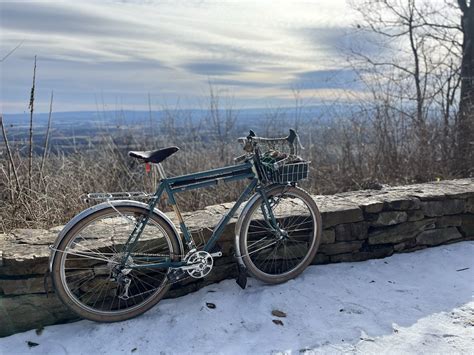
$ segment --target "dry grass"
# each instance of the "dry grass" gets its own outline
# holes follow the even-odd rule
[[[241,148],[235,139],[236,133],[232,128],[225,132],[227,141],[203,129],[205,123],[185,129],[181,135],[176,129],[165,136],[151,142],[139,137],[129,136],[127,146],[117,145],[112,137],[104,135],[102,141],[92,150],[67,154],[34,154],[32,162],[31,189],[29,185],[29,157],[20,153],[20,147],[11,147],[12,159],[8,159],[8,154],[3,154],[4,159],[0,161],[0,229],[4,231],[19,227],[48,227],[64,223],[87,206],[80,197],[89,192],[138,191],[152,191],[157,186],[153,174],[146,174],[143,166],[127,155],[128,150],[153,148],[177,144],[182,150],[163,163],[169,175],[178,175],[232,164],[234,157],[241,154]],[[375,117],[367,112],[365,116],[359,110],[332,126],[324,128],[314,122],[306,122],[300,129],[302,140],[306,148],[301,154],[312,162],[310,179],[301,184],[313,193],[326,194],[350,190],[376,187],[381,183],[394,185],[456,177],[456,173],[450,170],[450,160],[443,160],[443,153],[437,150],[441,132],[434,124],[431,128],[431,155],[423,157],[430,168],[421,174],[417,167],[419,157],[414,133],[406,122],[385,130],[379,128],[382,117]],[[211,188],[191,191],[178,195],[178,202],[183,210],[193,210],[212,204],[234,200],[242,190],[243,182],[221,185]],[[268,134],[277,136],[284,133],[267,128]],[[162,125],[171,123],[164,121]]]

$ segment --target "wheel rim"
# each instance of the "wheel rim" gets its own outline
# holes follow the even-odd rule
[[[154,220],[150,218],[126,266],[133,264],[140,264],[145,268],[137,269],[131,269],[126,275],[115,277],[119,263],[122,259],[123,253],[121,248],[134,228],[136,221],[141,214],[135,212],[118,210],[103,215],[82,227],[66,245],[62,254],[60,266],[60,277],[63,288],[71,300],[82,309],[95,314],[108,315],[116,315],[131,312],[144,306],[154,299],[154,296],[165,288],[167,284],[167,269],[150,268],[145,266],[151,262],[140,258],[153,256],[170,258],[173,253],[173,248],[165,230]],[[131,280],[124,283],[124,277]]]
[[[261,203],[252,208],[244,239],[244,258],[261,274],[267,277],[282,277],[286,276],[306,262],[316,241],[317,227],[317,220],[314,212],[307,202],[298,195],[291,192],[283,192],[270,197],[269,201],[277,224],[276,228],[264,218],[264,214],[268,214],[261,199]]]

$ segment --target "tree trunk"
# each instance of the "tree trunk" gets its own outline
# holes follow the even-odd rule
[[[458,0],[459,5],[463,14],[461,20],[463,35],[463,52],[461,66],[461,88],[459,112],[457,132],[458,140],[457,169],[461,175],[466,177],[474,173],[474,84],[474,6],[472,0],[468,6],[465,0]]]

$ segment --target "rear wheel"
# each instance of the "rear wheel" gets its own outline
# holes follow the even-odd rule
[[[120,321],[134,317],[148,310],[162,298],[170,286],[167,280],[168,268],[154,268],[147,265],[173,259],[180,252],[175,233],[163,219],[155,214],[151,216],[125,265],[120,266],[125,255],[124,246],[138,221],[149,212],[145,209],[133,206],[123,206],[103,209],[81,220],[68,232],[58,246],[58,250],[52,264],[52,277],[58,295],[65,304],[82,317],[96,321],[107,322]]]
[[[320,242],[321,228],[321,217],[318,209],[314,201],[308,193],[299,188],[291,186],[277,186],[266,190],[266,196],[274,217],[274,222],[271,220],[267,205],[261,196],[252,204],[244,218],[241,226],[239,243],[242,259],[250,274],[258,279],[267,283],[281,283],[298,276],[311,262],[315,256]]]

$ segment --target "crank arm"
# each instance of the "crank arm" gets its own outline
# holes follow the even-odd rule
[[[193,265],[187,265],[176,268],[177,269],[186,271],[188,270],[192,270],[197,269],[199,264],[195,264]]]

